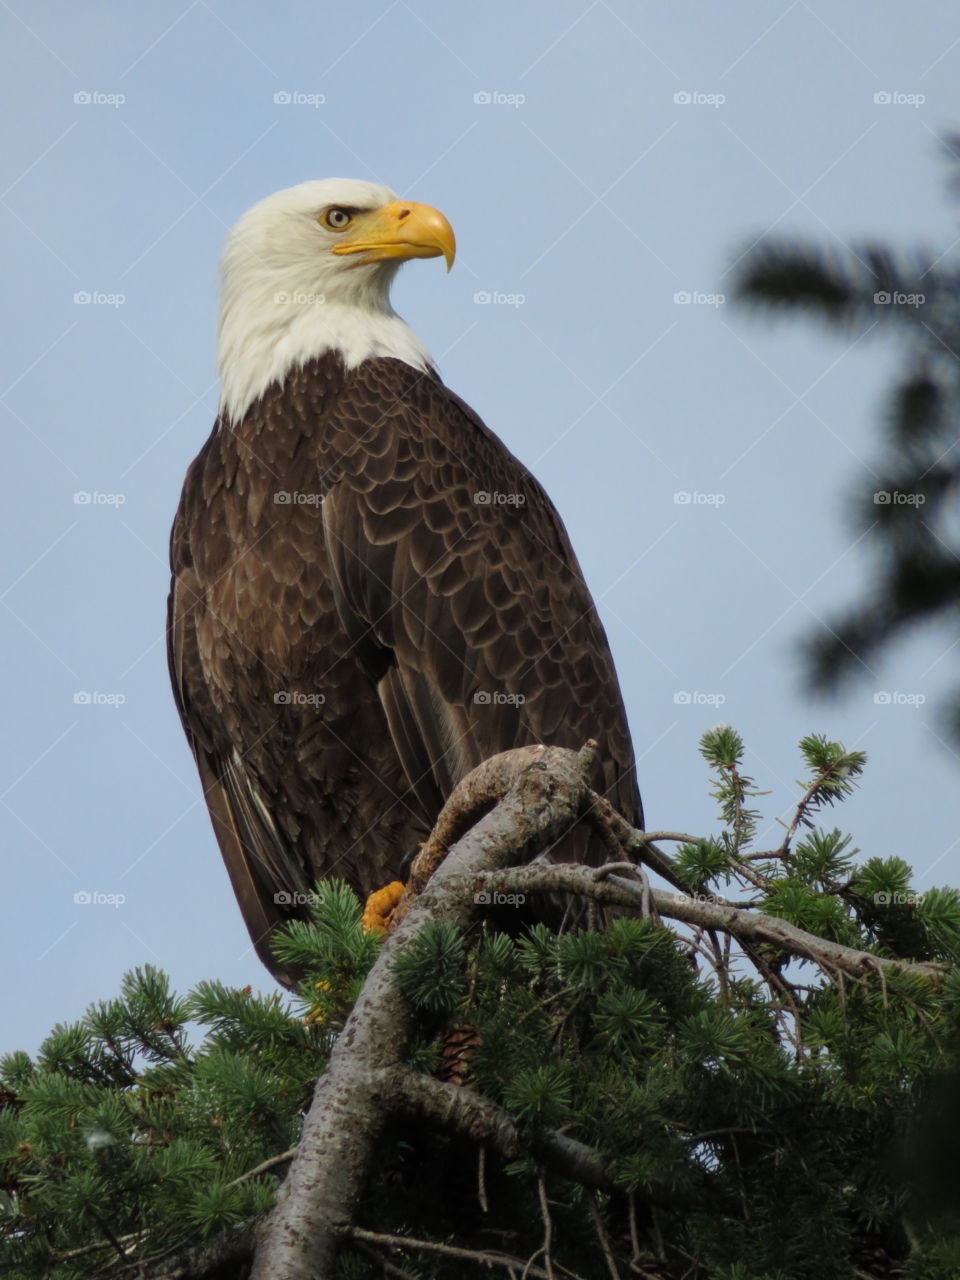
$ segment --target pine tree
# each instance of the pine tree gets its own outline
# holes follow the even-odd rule
[[[808,639],[807,668],[813,686],[826,692],[864,671],[875,656],[921,622],[955,633],[960,592],[960,532],[954,515],[960,483],[960,267],[955,254],[940,255],[861,243],[842,253],[827,245],[766,236],[744,255],[736,274],[736,294],[741,302],[771,314],[803,315],[849,339],[882,336],[899,348],[899,371],[886,405],[882,452],[869,477],[851,497],[851,515],[855,532],[865,534],[876,564],[870,587],[861,600]],[[949,731],[960,742],[960,690],[946,707]],[[947,138],[945,146],[960,191],[960,138]]]
[[[432,919],[392,963],[397,997],[413,1020],[404,1070],[427,1104],[418,1121],[403,1107],[388,1116],[336,1263],[338,1277],[506,1275],[771,1280],[893,1276],[938,1280],[960,1273],[960,1232],[954,1152],[943,1118],[960,1116],[960,896],[954,888],[913,892],[910,867],[902,858],[861,858],[840,829],[818,824],[856,785],[865,757],[815,735],[802,740],[798,803],[778,848],[757,849],[759,790],[743,772],[744,743],[725,725],[701,741],[723,826],[704,840],[675,833],[677,874],[690,885],[690,897],[641,890],[618,870],[608,892],[634,902],[600,931],[554,935],[541,926],[509,933]],[[245,1276],[254,1245],[251,1227],[267,1213],[287,1169],[312,1092],[383,943],[360,927],[361,906],[344,884],[319,884],[311,921],[289,925],[277,951],[306,975],[294,999],[258,996],[208,981],[179,998],[161,973],[148,967],[126,975],[116,998],[96,1005],[75,1025],[55,1027],[35,1058],[13,1052],[0,1062],[0,1273],[14,1277]],[[439,1081],[452,1042],[458,1044],[458,1087]],[[535,866],[496,874],[533,879],[548,872]]]

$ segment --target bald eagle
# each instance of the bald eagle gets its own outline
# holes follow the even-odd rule
[[[308,182],[263,199],[235,224],[223,255],[219,337],[220,407],[212,433],[188,471],[172,533],[168,652],[175,696],[226,867],[257,953],[280,982],[292,981],[269,949],[270,933],[281,921],[306,914],[304,905],[317,878],[342,877],[363,895],[401,876],[458,780],[484,759],[509,748],[537,743],[578,748],[590,737],[599,742],[595,787],[635,826],[643,823],[625,711],[608,642],[561,519],[541,486],[470,408],[444,385],[424,347],[389,304],[390,286],[404,260],[443,256],[450,267],[456,247],[451,225],[437,209],[399,199],[380,184],[340,179]],[[602,861],[599,839],[584,829],[570,833],[551,856]]]

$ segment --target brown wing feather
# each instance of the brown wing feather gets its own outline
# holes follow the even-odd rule
[[[434,378],[391,360],[376,360],[355,371],[338,403],[328,450],[337,479],[323,506],[338,607],[348,630],[392,655],[392,664],[378,685],[396,746],[410,783],[421,788],[428,770],[436,793],[444,798],[463,773],[495,752],[532,742],[579,747],[590,736],[601,741],[599,787],[634,823],[642,820],[631,745],[610,649],[564,527],[544,490],[468,407]]]
[[[203,714],[189,700],[192,692],[203,700],[209,686],[198,661],[199,652],[194,631],[198,584],[186,561],[182,527],[178,518],[171,536],[171,561],[181,569],[175,577],[169,597],[167,635],[168,657],[176,703],[198,768],[203,794],[232,886],[257,954],[281,982],[289,985],[292,977],[279,967],[268,946],[270,934],[284,917],[273,896],[277,889],[264,875],[264,851],[276,838],[267,835],[267,822],[252,820],[251,805],[242,803],[246,782],[234,764],[219,759],[205,727],[217,719],[208,704]]]
[[[642,821],[632,750],[609,647],[563,525],[542,489],[476,416],[437,379],[392,359],[372,360],[348,373],[335,355],[317,359],[274,386],[230,429],[220,422],[188,473],[170,546],[173,574],[168,635],[170,667],[178,704],[227,868],[258,953],[284,982],[264,938],[278,920],[305,912],[292,898],[323,876],[344,876],[361,894],[398,877],[457,781],[472,767],[498,751],[534,742],[576,747],[592,736],[601,744],[596,786],[634,823]],[[603,853],[581,831],[557,853],[597,860]],[[476,501],[483,492],[520,496],[523,502]]]
[[[187,475],[171,539],[172,584],[168,628],[168,657],[178,708],[201,776],[217,839],[257,952],[282,981],[288,980],[268,951],[263,931],[279,920],[306,915],[303,897],[319,877],[340,876],[363,895],[395,877],[429,831],[430,819],[404,777],[368,663],[384,668],[383,656],[346,633],[335,602],[319,505],[292,502],[290,493],[323,494],[328,469],[320,426],[343,382],[342,370],[315,368],[274,389],[233,429],[219,422]]]

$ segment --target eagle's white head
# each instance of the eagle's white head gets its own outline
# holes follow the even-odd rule
[[[389,303],[389,288],[401,263],[411,258],[444,256],[449,270],[455,254],[455,238],[447,218],[429,206],[399,200],[391,190],[378,184],[355,180],[329,179],[309,182],[273,194],[245,212],[230,233],[222,259],[218,359],[221,382],[220,412],[235,423],[271,384],[305,362],[328,351],[338,351],[349,369],[371,356],[392,356],[423,370],[431,363],[427,352]]]

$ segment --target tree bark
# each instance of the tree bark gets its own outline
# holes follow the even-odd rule
[[[589,797],[588,775],[594,749],[590,743],[581,753],[557,748],[529,747],[507,752],[477,767],[454,791],[431,838],[447,845],[447,833],[460,832],[479,815],[484,815],[449,851],[395,933],[386,941],[337,1042],[324,1075],[318,1081],[294,1162],[258,1240],[251,1280],[320,1280],[330,1274],[341,1234],[351,1225],[380,1132],[392,1103],[386,1083],[392,1069],[400,1066],[411,1029],[412,1012],[400,995],[392,973],[393,958],[410,945],[428,921],[443,919],[466,925],[474,909],[470,883],[477,874],[536,856],[577,820]]]

